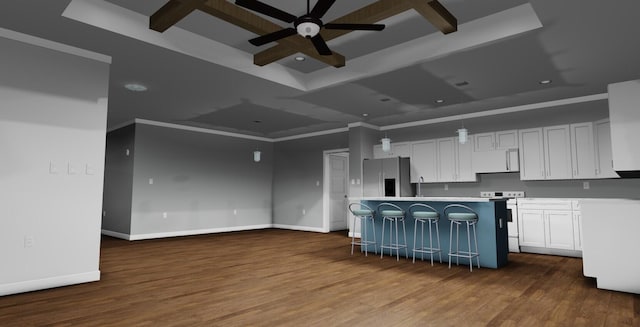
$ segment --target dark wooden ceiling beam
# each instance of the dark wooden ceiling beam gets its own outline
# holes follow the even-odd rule
[[[178,22],[196,9],[196,6],[203,3],[206,0],[171,0],[152,15],[149,21],[149,28],[159,32],[163,32]]]
[[[259,35],[263,35],[274,32],[283,28],[282,26],[276,24],[232,3],[225,0],[206,0],[196,8],[200,10]],[[345,57],[334,51],[332,55],[325,56],[318,54],[316,49],[311,46],[310,41],[297,34],[277,41],[283,47],[294,49],[295,52],[301,52],[310,57],[335,67],[341,67],[345,65]]]
[[[412,5],[414,9],[444,34],[448,34],[457,31],[457,19],[441,4],[436,0],[405,0]]]
[[[330,22],[331,23],[353,23],[372,24],[396,15],[413,8],[414,5],[405,0],[380,0]],[[275,46],[260,52],[254,55],[254,64],[261,66],[268,64],[295,54],[298,51],[286,47],[282,45]],[[328,41],[351,32],[350,30],[330,30],[322,29],[321,34],[326,41]]]

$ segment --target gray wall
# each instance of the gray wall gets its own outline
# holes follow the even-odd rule
[[[349,134],[345,132],[334,134],[279,142],[275,143],[275,162],[273,174],[273,221],[275,225],[308,227],[314,229],[322,229],[323,169],[323,151],[335,149],[348,148]]]
[[[126,234],[130,234],[131,221],[132,191],[134,160],[134,155],[135,126],[133,124],[108,133],[106,140],[105,173],[103,204],[103,210],[102,229],[109,231]],[[129,149],[129,155],[126,154]]]
[[[369,159],[373,158],[373,146],[381,141],[380,132],[366,127],[355,127],[349,129],[349,150],[350,154],[349,165],[349,171],[350,179],[362,179],[362,163],[364,159]],[[362,196],[362,184],[350,184],[350,190],[349,195],[352,197]]]
[[[136,123],[135,132],[135,149],[130,152],[134,160],[133,167],[130,234],[132,239],[138,239],[268,227],[271,223],[273,152],[273,143],[199,132]],[[253,152],[257,147],[262,151],[262,159],[260,163],[253,162]]]

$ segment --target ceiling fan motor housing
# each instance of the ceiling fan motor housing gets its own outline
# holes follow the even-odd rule
[[[320,19],[307,15],[305,15],[298,18],[294,23],[294,25],[299,35],[300,35],[306,38],[311,38],[315,36],[319,33],[320,29],[322,26],[322,22]]]

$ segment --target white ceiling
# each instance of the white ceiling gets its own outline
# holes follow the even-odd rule
[[[0,27],[79,47],[112,56],[108,125],[113,127],[137,118],[188,125],[274,138],[339,128],[358,121],[383,126],[467,114],[604,93],[608,83],[640,79],[640,45],[636,22],[640,16],[640,0],[622,0],[607,2],[592,0],[440,0],[442,4],[459,19],[460,31],[444,36],[417,13],[409,11],[386,20],[387,28],[381,32],[354,32],[329,42],[329,47],[347,57],[346,67],[334,68],[311,59],[300,62],[289,57],[263,67],[252,65],[252,55],[270,46],[255,47],[246,42],[257,35],[197,10],[162,34],[146,29],[138,33],[119,20],[106,19],[97,12],[83,22],[65,11],[71,0],[10,0],[0,3]],[[147,24],[146,19],[168,0],[73,0],[77,3],[117,8],[116,14]],[[498,14],[529,4],[542,27],[518,30]],[[369,0],[336,1],[323,20],[329,21],[373,2]],[[263,1],[297,16],[306,13],[306,0]],[[172,36],[195,35],[201,43],[200,54],[189,49],[179,40],[167,45]],[[136,93],[125,90],[122,85],[129,82],[139,82],[149,87],[148,92]],[[550,78],[554,83],[542,86],[538,81]],[[115,25],[116,32],[105,30],[110,25]],[[492,33],[506,34],[500,37],[488,36]],[[436,99],[445,99],[444,104],[436,104]],[[472,121],[464,124],[472,130]],[[455,84],[468,81],[464,87]]]

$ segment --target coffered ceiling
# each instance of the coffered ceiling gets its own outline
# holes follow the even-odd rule
[[[459,31],[444,36],[416,11],[409,10],[382,21],[388,27],[382,32],[353,32],[327,42],[331,49],[346,57],[346,66],[336,68],[310,58],[298,62],[294,55],[261,67],[253,64],[253,55],[272,46],[255,47],[247,42],[257,35],[203,12],[196,10],[162,34],[148,29],[148,18],[169,0],[8,0],[0,3],[0,27],[113,56],[110,80],[108,126],[112,128],[139,118],[275,138],[346,127],[348,123],[361,122],[382,126],[449,117],[481,116],[499,109],[548,102],[557,103],[560,112],[566,99],[586,99],[606,92],[606,84],[640,78],[640,44],[636,22],[640,16],[640,2],[632,0],[606,2],[591,0],[439,0],[458,19]],[[371,0],[336,1],[323,20],[330,21],[377,1]],[[262,1],[298,16],[306,13],[306,0]],[[148,86],[147,92],[131,92],[122,87],[132,81]],[[465,119],[465,125],[472,129],[474,119]],[[527,115],[534,116],[543,112],[528,110]],[[543,80],[551,80],[551,84],[539,84]],[[594,106],[585,105],[585,110],[593,110]]]

